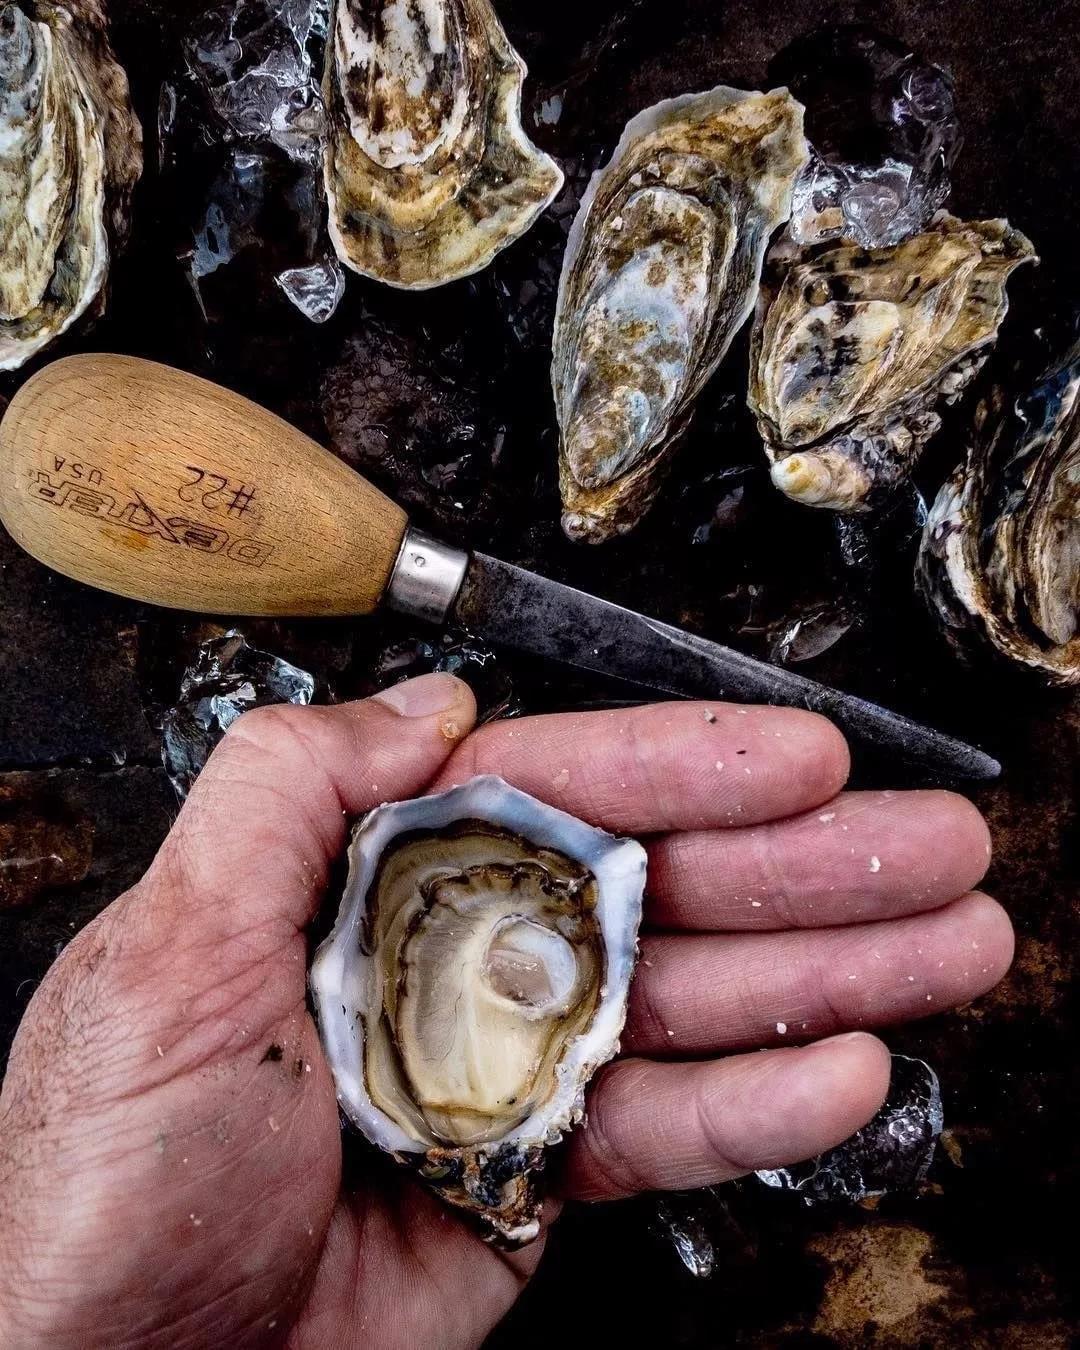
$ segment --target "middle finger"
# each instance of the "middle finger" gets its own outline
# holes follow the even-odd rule
[[[650,841],[648,924],[663,929],[707,931],[806,928],[879,920],[933,909],[974,888],[985,875],[990,855],[990,837],[983,818],[970,801],[943,790],[903,792],[849,792],[803,815],[750,829],[706,830],[669,835]]]
[[[927,914],[853,927],[778,934],[654,935],[643,938],[641,959],[631,989],[624,1049],[638,1055],[698,1055],[799,1039],[926,1016],[970,1000],[994,986],[1009,968],[1013,947],[1011,925],[1002,907],[986,895],[974,894]]]

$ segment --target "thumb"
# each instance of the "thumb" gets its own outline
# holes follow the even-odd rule
[[[138,926],[154,928],[154,945],[167,940],[169,928],[197,929],[203,945],[275,924],[301,929],[316,911],[332,865],[342,852],[349,820],[383,801],[406,798],[422,792],[475,720],[475,703],[468,685],[448,674],[430,674],[399,684],[363,701],[331,707],[275,706],[253,710],[237,719],[209,759],[137,894]]]

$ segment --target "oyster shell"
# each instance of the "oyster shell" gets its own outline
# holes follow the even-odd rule
[[[800,106],[782,89],[764,93],[719,88],[662,102],[630,120],[610,161],[592,179],[570,234],[560,282],[553,342],[552,384],[560,432],[560,474],[564,530],[572,538],[596,542],[631,529],[655,498],[672,450],[688,426],[694,399],[722,359],[753,306],[768,238],[789,215],[793,183],[807,159]]]
[[[323,81],[327,128],[324,168],[331,236],[341,260],[357,271],[397,287],[428,288],[474,273],[489,264],[497,252],[523,234],[557,194],[564,180],[557,165],[530,142],[521,125],[520,103],[526,68],[510,44],[488,0],[431,0],[423,5],[334,0]]]
[[[1002,219],[967,223],[943,213],[928,230],[890,248],[868,250],[842,241],[800,249],[786,239],[772,251],[752,336],[749,402],[765,442],[775,485],[798,502],[843,511],[869,510],[909,475],[925,443],[940,427],[939,404],[955,402],[986,359],[1007,310],[1005,283],[1016,266],[1035,257],[1030,241]]]
[[[920,586],[952,642],[962,650],[983,645],[1033,671],[1053,685],[1080,684],[1080,342],[1026,397],[1009,407],[1000,392],[982,402],[967,457],[937,495],[923,533],[918,566]]]
[[[379,807],[358,824],[351,844],[349,876],[334,930],[315,955],[310,978],[321,1035],[344,1114],[374,1144],[415,1169],[448,1203],[472,1213],[489,1236],[509,1246],[531,1241],[539,1231],[540,1202],[536,1187],[546,1148],[583,1115],[583,1089],[596,1068],[617,1052],[634,964],[645,874],[645,854],[639,844],[605,834],[487,775],[439,795]]]
[[[131,107],[127,80],[110,47],[104,10],[98,0],[65,0],[61,4],[0,2],[0,258],[0,371],[19,367],[84,315],[102,310],[111,252],[126,239],[132,191],[141,171],[141,127]]]

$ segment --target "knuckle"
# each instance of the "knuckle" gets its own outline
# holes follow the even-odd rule
[[[249,710],[236,719],[228,728],[223,739],[223,744],[246,743],[264,751],[276,749],[283,738],[290,738],[302,734],[308,710],[288,703],[269,705]]]
[[[611,1099],[616,1092],[621,1097],[629,1091],[632,1098],[636,1093],[633,1082],[634,1070],[627,1062],[608,1069],[594,1089],[591,1096],[587,1126],[582,1135],[583,1142],[588,1151],[591,1169],[595,1175],[592,1191],[610,1198],[625,1196],[653,1189],[655,1181],[645,1175],[632,1147],[627,1146],[622,1112]]]

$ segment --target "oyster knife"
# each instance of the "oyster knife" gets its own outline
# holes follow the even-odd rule
[[[319,616],[367,614],[381,604],[436,622],[452,620],[493,641],[672,695],[764,702],[808,708],[828,715],[851,737],[948,778],[993,779],[1001,769],[989,755],[893,712],[480,553],[449,547],[410,526],[403,510],[321,446],[268,411],[210,382],[153,362],[120,356],[82,354],[45,366],[18,390],[0,424],[0,518],[14,540],[40,561],[69,577],[130,598],[174,608],[235,615]]]

